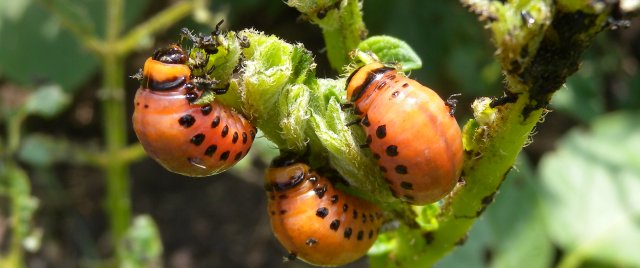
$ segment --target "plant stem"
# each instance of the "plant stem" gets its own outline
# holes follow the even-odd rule
[[[11,116],[8,121],[7,128],[7,148],[6,155],[9,156],[13,155],[17,150],[20,144],[21,134],[20,136],[22,122],[24,121],[28,114],[24,108],[15,111],[17,112]]]
[[[103,82],[101,99],[103,118],[103,132],[106,139],[106,152],[108,160],[104,170],[106,174],[106,209],[109,216],[113,245],[117,247],[124,235],[131,219],[131,213],[129,191],[129,177],[127,165],[118,154],[126,147],[126,125],[128,121],[125,115],[124,94],[124,80],[125,74],[123,68],[124,63],[122,56],[118,55],[115,49],[106,49],[102,55],[103,71]],[[106,43],[108,48],[112,48],[116,43],[122,27],[123,0],[109,0],[107,4]],[[121,259],[120,252],[116,250],[117,259]]]
[[[366,30],[360,10],[360,4],[358,0],[348,0],[346,6],[341,8],[337,15],[338,20],[326,23],[320,20],[316,22],[321,26],[329,60],[333,69],[340,71],[349,62],[349,58],[348,54],[357,47],[361,40],[366,34]],[[332,20],[329,16],[327,19]]]
[[[118,43],[116,46],[118,51],[121,55],[126,55],[138,46],[143,39],[158,31],[176,23],[177,22],[193,11],[194,5],[193,1],[181,1],[155,15],[143,23],[137,26],[126,34]]]
[[[516,157],[526,142],[531,132],[543,114],[543,109],[539,109],[530,113],[525,119],[522,114],[530,100],[528,94],[524,93],[519,96],[517,101],[511,105],[500,107],[504,112],[495,124],[501,127],[499,131],[495,131],[487,141],[481,155],[473,155],[466,159],[464,172],[466,182],[464,186],[457,189],[446,201],[442,210],[444,214],[440,217],[439,228],[430,234],[434,242],[428,244],[424,254],[426,260],[425,265],[432,265],[455,247],[459,242],[463,242],[466,234],[478,217],[493,200],[494,195],[509,171]]]

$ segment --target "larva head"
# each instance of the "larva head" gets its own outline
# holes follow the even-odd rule
[[[152,57],[148,58],[145,63],[143,69],[143,75],[142,86],[153,91],[167,91],[174,90],[183,86],[188,82],[191,74],[189,67],[185,64],[188,58],[186,52],[176,44],[165,48],[157,50]]]
[[[275,165],[268,169],[266,175],[266,188],[269,199],[268,209],[274,234],[291,255],[311,264],[322,266],[334,266],[343,265],[358,259],[366,253],[377,237],[379,228],[382,222],[382,215],[380,210],[373,204],[335,188],[331,181],[312,170],[304,163],[300,162],[274,161]]]
[[[391,72],[396,73],[395,69],[387,67],[380,63],[370,63],[355,70],[346,80],[347,100],[348,102],[357,103],[361,101],[366,95],[371,94],[372,89],[371,85],[381,79],[386,73]]]

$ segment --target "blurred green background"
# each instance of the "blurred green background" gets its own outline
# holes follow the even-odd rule
[[[640,267],[640,101],[640,20],[635,19],[628,29],[602,32],[585,55],[581,68],[554,97],[549,113],[521,155],[493,204],[476,223],[465,244],[441,261],[439,267]],[[103,267],[115,253],[109,239],[108,216],[104,209],[105,184],[103,171],[90,166],[85,153],[99,150],[104,139],[100,108],[101,62],[68,31],[63,18],[84,22],[75,26],[104,36],[104,0],[68,1],[0,0],[0,140],[1,170],[0,193],[0,256],[6,256],[16,231],[8,227],[16,215],[24,216],[24,236],[25,262],[28,267]],[[136,219],[126,237],[132,241],[127,248],[133,259],[145,256],[166,267],[281,267],[285,252],[271,234],[262,185],[264,167],[276,153],[272,145],[261,137],[247,158],[230,172],[203,179],[193,179],[170,173],[146,157],[131,165],[131,195],[133,215],[151,215]],[[493,58],[494,49],[480,21],[456,1],[396,1],[366,0],[364,4],[364,19],[370,35],[392,35],[405,41],[414,48],[423,61],[423,68],[409,75],[443,95],[463,93],[456,115],[460,123],[471,117],[469,104],[478,96],[500,96],[503,88],[500,66]],[[297,11],[278,1],[214,1],[207,7],[214,16],[224,18],[228,30],[252,28],[279,36],[287,41],[303,43],[316,57],[318,77],[337,77],[337,73],[329,68],[320,29],[302,19]],[[198,32],[211,32],[211,25],[203,25],[188,17],[148,39],[124,61],[126,74],[133,75],[155,48],[177,41],[180,28],[187,27]],[[175,1],[125,1],[124,32],[169,6]],[[126,78],[125,85],[126,116],[130,118],[137,80]],[[14,153],[8,154],[11,133],[17,127],[21,137]],[[31,184],[31,193],[17,186],[18,176]],[[137,141],[128,121],[127,138],[130,145]],[[11,121],[24,110],[25,118],[18,127]],[[367,267],[366,259],[349,266]],[[21,196],[21,206],[16,211],[15,196]],[[300,261],[286,267],[306,267]]]

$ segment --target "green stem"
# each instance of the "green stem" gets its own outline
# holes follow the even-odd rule
[[[106,139],[106,152],[108,160],[105,168],[107,186],[106,207],[110,220],[113,243],[116,246],[124,235],[130,221],[131,215],[129,191],[129,176],[126,162],[122,161],[120,154],[121,150],[126,147],[126,123],[128,121],[125,115],[125,108],[123,100],[123,77],[125,77],[122,58],[115,55],[105,55],[103,59],[104,67],[103,71],[104,83],[103,88],[105,96],[102,102],[102,111],[104,119],[103,126]]]
[[[181,1],[157,14],[143,23],[137,26],[126,34],[116,45],[118,52],[122,55],[126,55],[139,46],[140,41],[156,32],[166,28],[174,24],[178,21],[182,19],[193,11],[194,5],[193,1]]]
[[[458,243],[463,241],[468,231],[478,217],[493,200],[494,195],[511,168],[518,154],[529,137],[531,132],[543,114],[543,109],[539,109],[532,112],[524,119],[523,113],[530,101],[528,94],[522,93],[514,104],[495,108],[502,110],[500,118],[493,124],[497,128],[490,135],[480,154],[467,155],[464,170],[465,185],[459,188],[445,201],[445,205],[442,209],[443,214],[440,218],[439,228],[430,234],[432,243],[428,243],[424,255],[425,260],[422,264],[429,266],[433,264],[453,249]],[[487,129],[478,128],[475,132],[475,138],[481,138]]]
[[[361,40],[366,37],[367,31],[362,19],[361,8],[361,1],[357,0],[312,1],[301,1],[291,0],[286,3],[293,7],[310,18],[313,23],[318,24],[322,31],[327,51],[329,62],[334,70],[342,71],[344,66],[350,62],[349,53],[356,49]]]
[[[20,145],[20,141],[21,135],[20,135],[22,123],[28,114],[25,109],[19,109],[16,113],[9,118],[7,128],[7,134],[8,132],[7,139],[8,139],[7,144],[7,148],[6,155],[9,156],[15,153]]]
[[[129,177],[127,165],[119,155],[122,149],[126,147],[126,125],[128,121],[125,115],[124,94],[124,79],[125,75],[123,58],[114,50],[109,49],[102,55],[103,65],[103,83],[101,95],[101,99],[103,118],[103,131],[106,138],[106,152],[108,160],[107,164],[104,168],[106,175],[106,208],[109,216],[113,245],[118,245],[123,237],[131,219],[131,213],[129,191]],[[113,48],[121,31],[123,16],[123,0],[109,0],[107,4],[106,42],[107,46]],[[118,259],[121,259],[121,253],[116,250]]]
[[[349,63],[349,53],[355,49],[361,41],[362,37],[366,36],[366,30],[360,10],[360,5],[358,0],[348,0],[346,6],[341,8],[337,15],[337,21],[328,16],[325,20],[334,20],[331,22],[324,22],[320,19],[318,23],[321,27],[327,50],[329,61],[333,69],[340,70]]]

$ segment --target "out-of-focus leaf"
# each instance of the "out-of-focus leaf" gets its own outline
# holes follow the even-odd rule
[[[129,268],[134,268],[143,267],[147,268],[154,267],[162,267],[161,263],[162,251],[163,251],[161,239],[155,223],[151,217],[147,215],[140,215],[135,218],[131,226],[128,230],[121,246],[119,249],[123,255],[123,263],[120,264],[120,267]]]
[[[64,92],[60,86],[56,85],[48,85],[39,88],[29,96],[25,104],[25,109],[29,114],[38,115],[47,118],[53,117],[65,108],[70,104],[70,98],[68,94]]]
[[[457,267],[474,268],[480,268],[485,267],[483,263],[485,263],[485,253],[488,248],[487,244],[491,241],[491,231],[487,223],[484,219],[479,219],[472,228],[466,241],[463,246],[459,247],[441,260],[433,267],[438,268]]]
[[[412,48],[405,42],[397,38],[389,36],[373,36],[363,41],[358,45],[358,49],[362,51],[370,51],[377,55],[382,62],[397,63],[401,65],[402,71],[406,71],[418,69],[422,67],[422,62],[420,58]]]
[[[447,68],[446,72],[455,77],[459,88],[448,88],[455,93],[459,93],[463,92],[475,96],[481,96],[488,93],[483,84],[498,84],[503,77],[501,73],[500,64],[496,61],[488,61],[486,57],[486,52],[479,49],[475,46],[462,46],[446,55]],[[479,71],[469,71],[467,70],[481,70]]]
[[[601,71],[594,67],[592,61],[586,61],[581,65],[581,69],[574,75],[569,78],[564,89],[558,91],[554,96],[551,102],[552,107],[564,112],[568,113],[584,122],[588,122],[604,112],[604,100],[601,88],[604,84],[600,75]]]
[[[495,203],[487,209],[486,218],[492,231],[494,241],[493,247],[491,267],[517,267],[523,264],[530,268],[544,268],[552,266],[553,254],[553,247],[546,230],[540,207],[537,202],[537,185],[528,160],[524,155],[520,155],[513,169],[507,177],[495,199]]]
[[[0,75],[20,84],[33,84],[34,82],[51,81],[61,85],[65,91],[73,91],[93,74],[98,66],[98,59],[82,46],[75,36],[65,29],[59,18],[43,8],[44,6],[65,7],[60,12],[66,16],[70,16],[72,20],[85,19],[91,19],[91,27],[87,27],[84,22],[71,21],[79,28],[95,29],[97,35],[101,37],[104,30],[104,9],[107,1],[46,1],[49,3],[41,5],[30,4],[19,17],[11,20],[3,20],[0,30]],[[125,5],[124,10],[125,20],[129,26],[138,17],[148,1],[124,1]],[[18,1],[8,0],[8,2],[24,2]]]
[[[472,229],[466,243],[438,263],[437,267],[541,267],[539,268],[550,267],[552,259],[553,247],[547,235],[542,215],[537,205],[536,187],[532,172],[526,158],[520,155],[514,168],[507,177],[495,199],[494,203],[489,206],[481,218]],[[485,258],[490,255],[490,259]]]
[[[420,70],[412,71],[411,76],[434,89],[443,95],[454,93],[471,93],[481,95],[496,95],[500,88],[500,68],[485,68],[495,62],[493,55],[493,47],[486,36],[486,31],[482,29],[482,24],[477,22],[477,18],[457,1],[411,1],[393,2],[378,0],[368,0],[363,6],[365,22],[370,33],[375,35],[383,33],[394,36],[410,44],[423,61],[423,66]],[[483,68],[491,74],[477,72]],[[485,76],[491,80],[486,81]],[[464,64],[458,63],[464,60]],[[472,88],[466,87],[472,84]],[[498,77],[497,82],[494,77]]]
[[[19,159],[33,166],[37,166],[41,167],[48,166],[68,157],[69,145],[65,140],[58,140],[42,134],[31,134],[25,138],[18,154]]]
[[[21,17],[26,9],[31,3],[31,0],[11,1],[13,0],[0,0],[0,30],[2,27],[3,20],[14,20]]]
[[[640,170],[640,126],[637,120],[639,113],[618,113],[607,115],[594,120],[589,131],[582,129],[574,129],[561,141],[556,151],[543,157],[539,167],[542,184],[542,202],[546,221],[552,240],[567,253],[560,265],[577,267],[587,259],[620,267],[640,267],[640,256],[638,252],[640,244]]]

